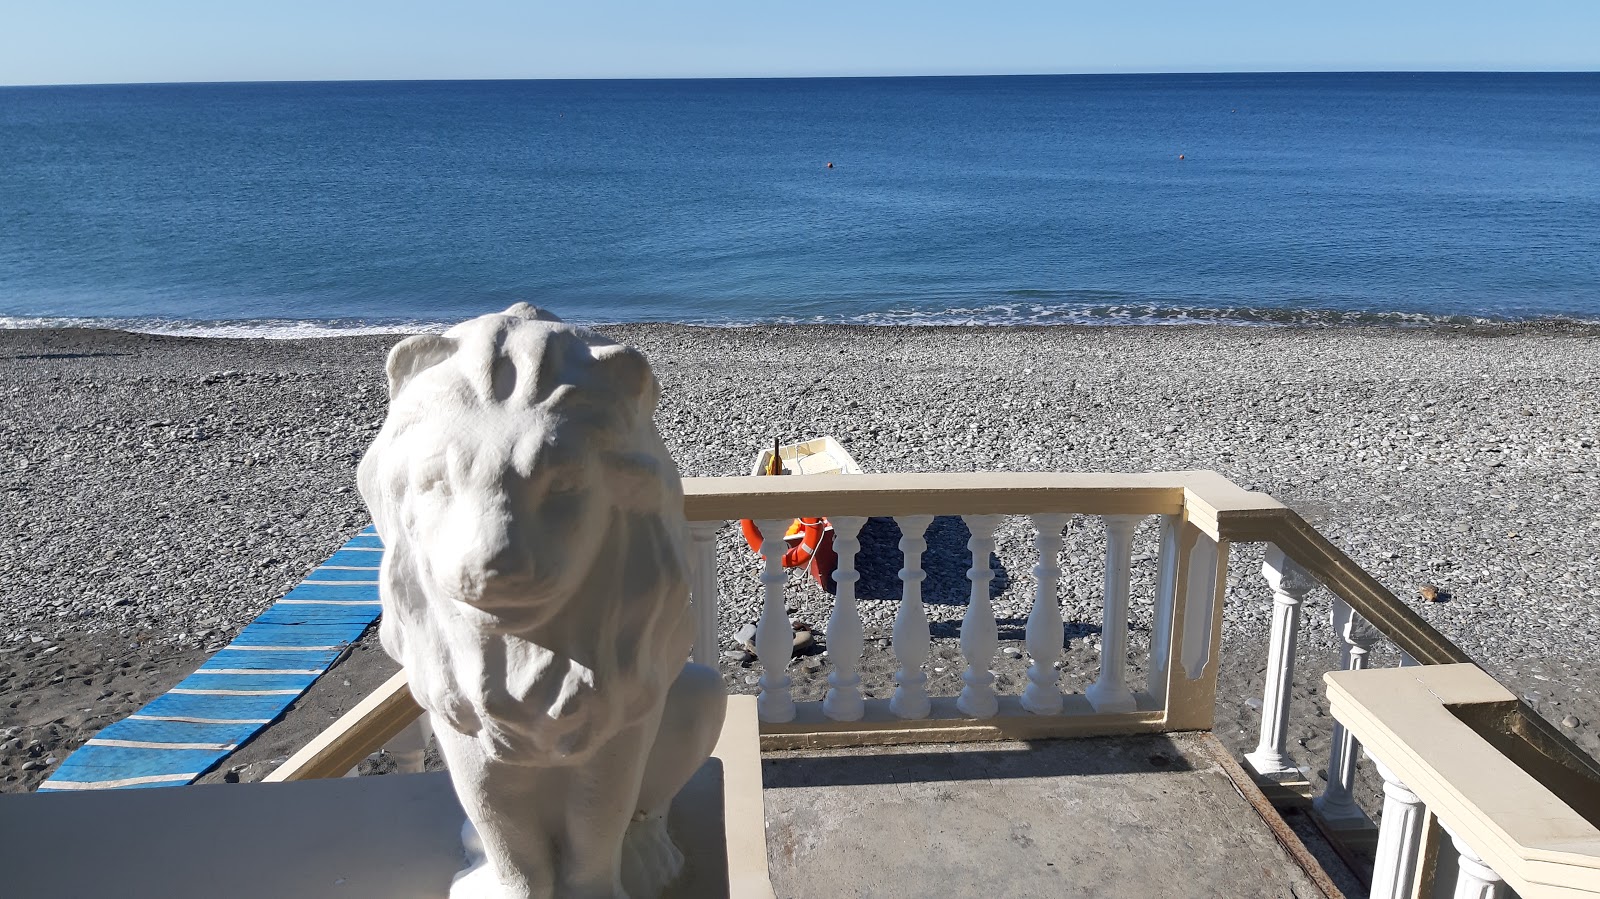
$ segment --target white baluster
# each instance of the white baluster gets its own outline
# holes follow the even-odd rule
[[[903,586],[902,598],[893,624],[893,649],[900,667],[895,674],[897,687],[890,701],[890,710],[900,718],[917,719],[926,717],[931,709],[931,702],[926,691],[926,674],[923,667],[929,656],[931,643],[928,618],[921,598],[921,585],[926,576],[921,559],[927,545],[923,536],[933,517],[929,514],[895,517],[902,534],[899,546],[903,556],[903,567],[899,573]]]
[[[1116,516],[1102,516],[1106,526],[1107,539],[1101,633],[1100,671],[1097,680],[1087,688],[1085,695],[1095,710],[1102,713],[1130,712],[1136,710],[1136,699],[1127,684],[1126,671],[1131,563],[1132,535],[1144,516],[1120,515]]]
[[[1334,724],[1327,772],[1328,782],[1322,793],[1314,799],[1313,805],[1326,821],[1336,823],[1358,823],[1367,821],[1367,816],[1353,800],[1352,792],[1359,746],[1354,736],[1337,719]],[[1368,654],[1378,635],[1375,629],[1351,609],[1342,599],[1335,597],[1332,604],[1332,621],[1334,630],[1341,640],[1340,670],[1360,670],[1366,667]]]
[[[788,577],[781,561],[788,547],[783,539],[790,520],[759,520],[754,522],[762,536],[761,553],[765,562],[760,578],[763,588],[763,611],[758,621],[755,644],[762,668],[757,706],[758,716],[762,721],[782,723],[794,720],[796,709],[790,691],[791,680],[787,673],[787,666],[793,655],[793,629],[788,617],[785,599],[785,589]]]
[[[1034,546],[1038,561],[1033,570],[1036,580],[1036,592],[1025,630],[1026,646],[1031,660],[1027,673],[1029,682],[1020,701],[1028,711],[1038,714],[1057,714],[1063,708],[1063,698],[1059,688],[1059,671],[1054,667],[1063,649],[1063,623],[1057,592],[1061,570],[1057,561],[1063,545],[1063,530],[1069,518],[1066,514],[1040,514],[1032,516],[1036,532]]]
[[[990,584],[995,576],[990,564],[990,558],[995,549],[995,532],[1003,520],[1001,515],[967,515],[962,517],[970,532],[968,546],[972,560],[968,575],[971,586],[968,607],[963,618],[960,644],[967,666],[962,676],[965,685],[957,700],[959,711],[976,718],[994,717],[998,710],[998,699],[993,688],[995,677],[989,668],[998,648],[998,632],[990,598]]]
[[[384,751],[394,758],[398,773],[421,773],[425,766],[425,746],[432,733],[428,715],[425,712],[393,738],[385,747]]]
[[[1156,589],[1154,618],[1150,649],[1150,662],[1147,680],[1147,690],[1159,704],[1165,705],[1168,673],[1174,636],[1172,632],[1176,605],[1180,600],[1177,580],[1180,518],[1175,515],[1164,515],[1162,519],[1159,543],[1159,575]]]
[[[1315,580],[1275,546],[1269,546],[1262,572],[1274,594],[1273,616],[1263,701],[1261,730],[1257,749],[1244,757],[1259,774],[1267,776],[1299,773],[1286,749],[1287,729],[1302,600],[1316,584]]]
[[[830,517],[829,521],[834,529],[834,548],[839,558],[834,575],[836,594],[826,633],[828,655],[833,668],[828,677],[829,688],[823,701],[823,709],[828,718],[840,721],[856,721],[864,715],[864,705],[861,690],[860,663],[864,648],[864,634],[855,594],[860,575],[855,566],[855,558],[860,548],[859,533],[868,519],[862,517]]]
[[[714,668],[718,665],[717,614],[718,601],[717,534],[724,521],[696,521],[690,523],[692,542],[690,564],[691,586],[691,604],[695,625],[695,640],[692,658],[696,663]]]
[[[1444,831],[1450,835],[1454,846],[1459,855],[1457,879],[1452,899],[1499,899],[1506,894],[1504,881],[1472,848],[1449,828],[1444,826]]]
[[[1383,764],[1374,758],[1375,766],[1384,781],[1384,801],[1370,893],[1371,899],[1410,899],[1416,877],[1425,821],[1424,808],[1420,798],[1412,792]]]
[[[1184,626],[1181,649],[1181,659],[1185,674],[1191,680],[1200,678],[1211,658],[1211,643],[1213,638],[1215,609],[1219,575],[1220,549],[1218,543],[1203,533],[1198,533],[1189,554],[1189,563],[1187,567]]]

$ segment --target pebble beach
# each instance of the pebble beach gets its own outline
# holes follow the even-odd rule
[[[656,420],[685,477],[745,473],[758,446],[829,433],[869,471],[1143,471],[1210,469],[1295,507],[1377,578],[1591,754],[1600,753],[1600,327],[1569,326],[1260,328],[1231,326],[984,328],[795,326],[741,328],[629,325],[600,330],[647,353],[664,388]],[[73,748],[175,683],[369,521],[353,484],[354,468],[385,415],[384,355],[397,335],[278,340],[169,337],[111,330],[0,330],[0,792],[32,790]],[[1237,752],[1254,747],[1270,610],[1258,546],[1237,546],[1230,570],[1216,732]],[[1067,527],[1060,598],[1067,627],[1063,685],[1081,691],[1097,665],[1104,528],[1078,518]],[[924,592],[936,636],[928,686],[935,695],[957,693],[963,664],[955,641],[967,598],[965,528],[943,517],[930,529]],[[1326,763],[1328,721],[1319,678],[1337,659],[1325,590],[1306,600],[1290,749],[1312,773]],[[890,637],[896,584],[893,522],[874,519],[863,538],[861,602],[869,644],[863,672],[869,696],[892,691]],[[1022,628],[1033,594],[1031,530],[1018,518],[1000,529],[993,603],[1000,625],[999,688],[1020,693]],[[732,527],[721,532],[723,672],[732,689],[752,693],[760,665],[742,657],[736,634],[760,612],[755,561]],[[1131,654],[1137,683],[1151,627],[1155,525],[1150,521],[1136,535]],[[822,648],[830,597],[796,577],[789,592],[793,618],[815,624]],[[800,696],[820,697],[828,664],[819,652],[790,665]],[[358,652],[333,671],[380,663],[381,652]],[[1421,586],[1435,585],[1445,601],[1424,602]],[[1373,662],[1393,665],[1393,650],[1379,649]]]

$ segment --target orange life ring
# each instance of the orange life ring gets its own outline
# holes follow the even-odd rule
[[[811,561],[822,541],[827,525],[826,518],[801,518],[793,521],[788,528],[784,540],[793,544],[784,554],[782,561],[785,568],[795,568],[805,566]],[[753,551],[759,553],[763,542],[763,537],[753,521],[744,518],[741,522],[741,528],[747,543]]]

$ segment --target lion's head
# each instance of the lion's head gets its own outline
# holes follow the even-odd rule
[[[640,353],[522,303],[501,314],[482,316],[437,335],[417,335],[398,344],[388,356],[390,407],[385,424],[359,466],[358,484],[386,548],[380,578],[384,612],[379,632],[385,649],[406,667],[414,695],[424,707],[464,734],[475,735],[491,757],[545,765],[577,762],[622,727],[655,708],[686,659],[692,636],[686,582],[687,537],[679,475],[653,424],[659,386]]]

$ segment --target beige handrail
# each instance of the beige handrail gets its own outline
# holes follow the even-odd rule
[[[423,711],[411,695],[404,670],[394,675],[265,778],[269,782],[276,782],[340,777],[418,718]]]
[[[1291,509],[1284,508],[1270,516],[1224,517],[1220,527],[1222,539],[1238,542],[1271,542],[1350,606],[1402,650],[1423,664],[1453,664],[1473,661],[1467,654],[1427,622]]]
[[[1125,474],[981,473],[875,474],[777,478],[748,476],[684,478],[685,514],[690,521],[793,518],[809,515],[851,516],[941,514],[1024,514],[1043,511],[1075,512],[1085,514],[1178,514],[1183,506],[1184,473]]]
[[[796,517],[804,515],[1025,514],[1047,511],[1102,515],[1182,515],[1187,522],[1217,541],[1273,543],[1415,659],[1426,664],[1469,662],[1470,658],[1294,512],[1265,494],[1246,491],[1211,470],[1134,474],[1110,473],[988,473],[892,474],[777,478],[763,477],[685,478],[685,514],[691,521]],[[268,779],[289,780],[341,775],[421,714],[405,685],[403,671],[340,719]],[[1562,734],[1554,738],[1570,747]]]

